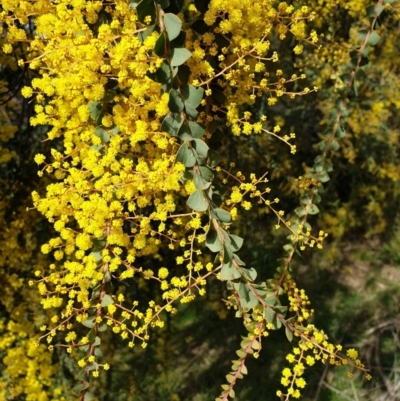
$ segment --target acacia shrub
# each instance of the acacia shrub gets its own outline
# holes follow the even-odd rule
[[[283,370],[278,393],[283,399],[298,398],[306,383],[303,370],[318,360],[365,369],[354,349],[348,350],[347,357],[339,355],[341,347],[330,344],[325,332],[306,322],[312,317],[308,296],[294,282],[291,265],[295,253],[323,247],[326,226],[307,222],[323,208],[324,187],[332,200],[335,192],[329,185],[340,138],[345,145],[344,157],[350,157],[346,134],[354,101],[346,105],[365,78],[368,65],[375,64],[373,46],[383,42],[395,19],[390,16],[390,2],[379,2],[354,22],[360,2],[345,3],[344,9],[314,4],[236,1],[143,1],[72,1],[3,2],[0,16],[3,29],[3,52],[16,68],[23,69],[32,81],[20,90],[25,99],[34,99],[35,114],[30,119],[31,132],[39,133],[38,127],[44,126],[53,149],[35,155],[43,187],[35,188],[33,196],[34,207],[55,227],[50,240],[37,235],[38,222],[29,222],[31,236],[43,240],[38,263],[26,265],[24,273],[13,277],[37,300],[33,287],[37,286],[41,299],[34,324],[25,329],[31,345],[36,325],[41,325],[40,343],[47,343],[49,353],[29,351],[34,370],[29,371],[30,386],[4,390],[4,398],[19,397],[62,399],[68,395],[50,360],[52,352],[78,381],[73,391],[83,400],[91,400],[112,377],[112,353],[122,345],[147,347],[154,329],[163,330],[181,308],[177,304],[195,303],[199,297],[206,297],[209,284],[221,291],[226,306],[242,318],[246,331],[219,400],[234,396],[235,382],[247,372],[246,357],[251,354],[258,359],[264,338],[284,326],[286,337],[295,344]],[[242,260],[264,258],[261,250],[243,246],[243,237],[249,237],[282,259],[260,273]],[[305,121],[313,135],[299,134],[297,116],[309,116],[307,99],[321,111],[313,114],[328,129],[315,150],[312,145],[323,130],[316,129],[318,120]],[[349,14],[348,25],[357,29],[360,37],[342,31],[348,47],[328,30],[337,25],[340,13]],[[21,378],[11,358],[5,358],[4,384],[15,383]],[[25,345],[15,344],[11,351],[23,354]],[[6,325],[3,338],[8,339],[12,326]],[[333,65],[335,75],[335,86],[330,85]],[[225,289],[214,283],[215,278],[224,282]],[[27,310],[18,313],[29,321]],[[41,364],[45,372],[34,374]],[[378,28],[378,15],[385,24]],[[34,269],[36,278],[26,278]],[[291,114],[291,104],[298,106]],[[17,106],[26,103],[19,98]]]

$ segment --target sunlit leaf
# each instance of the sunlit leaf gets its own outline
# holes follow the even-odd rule
[[[171,66],[174,67],[179,66],[185,63],[192,55],[190,51],[185,48],[174,48],[173,50],[172,48]]]
[[[197,189],[196,191],[192,193],[188,199],[187,204],[193,210],[198,212],[202,212],[207,210],[209,205],[203,191]]]
[[[168,34],[168,39],[171,41],[176,38],[179,34],[181,30],[182,24],[181,20],[175,14],[171,13],[168,13],[164,14],[164,20],[165,28]]]

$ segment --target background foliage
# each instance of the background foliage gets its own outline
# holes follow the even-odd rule
[[[179,81],[206,82],[206,60],[217,72],[224,69],[210,58],[222,56],[225,43],[221,34],[215,55],[208,45],[200,46],[193,36],[206,34],[201,26],[193,34],[192,24],[206,20],[207,5],[227,8],[211,27],[234,18],[240,2],[58,1],[3,1],[0,6],[1,36],[0,193],[0,279],[3,284],[0,311],[1,398],[7,400],[69,400],[77,397],[72,390],[78,379],[80,399],[117,400],[210,400],[219,395],[237,348],[247,331],[226,302],[232,294],[214,272],[204,285],[204,295],[184,304],[175,303],[173,313],[162,316],[162,324],[143,347],[129,348],[123,338],[109,330],[101,333],[102,366],[112,366],[90,381],[90,394],[81,375],[80,354],[66,352],[67,329],[54,335],[53,348],[44,337],[37,347],[37,340],[57,323],[56,312],[43,308],[43,297],[49,299],[56,287],[45,290],[29,283],[44,278],[62,266],[59,256],[42,249],[59,235],[51,209],[70,204],[45,189],[62,180],[83,193],[87,182],[100,182],[106,171],[122,171],[111,162],[132,159],[136,167],[143,160],[161,177],[148,192],[158,201],[144,206],[141,218],[156,213],[150,229],[162,231],[161,206],[175,201],[177,210],[186,211],[183,224],[171,220],[167,229],[186,239],[197,226],[196,215],[187,213],[186,201],[196,187],[189,177],[176,188],[173,175],[183,173],[173,169],[175,155],[186,137],[146,136],[133,121],[149,121],[143,132],[161,132],[160,123],[169,112],[186,112],[190,121],[206,124],[204,142],[221,155],[220,170],[211,167],[225,199],[233,199],[235,177],[248,182],[251,173],[259,177],[267,172],[272,199],[277,196],[286,221],[294,221],[306,181],[313,176],[313,160],[325,150],[321,143],[332,130],[332,121],[342,109],[341,129],[346,133],[327,158],[333,166],[318,208],[320,213],[310,216],[313,233],[328,232],[322,250],[297,248],[291,263],[291,273],[299,288],[304,288],[315,311],[312,323],[327,333],[332,343],[356,349],[373,378],[370,382],[357,372],[350,381],[347,367],[332,368],[328,363],[315,365],[304,373],[308,385],[301,393],[305,400],[394,400],[399,398],[399,252],[400,238],[398,222],[399,180],[398,160],[399,142],[400,39],[398,3],[380,2],[378,25],[372,26],[381,39],[363,48],[362,73],[357,74],[354,85],[348,85],[357,62],[351,50],[361,48],[377,9],[368,0],[338,1],[265,2],[272,9],[282,10],[282,20],[271,13],[268,58],[264,63],[270,82],[294,75],[306,77],[283,85],[300,96],[277,96],[273,83],[253,100],[246,91],[247,72],[236,70],[236,76],[212,80],[209,106],[199,104],[199,117],[185,105],[180,94],[171,103],[171,90],[177,89],[170,74],[166,81],[154,75],[164,59],[179,66]],[[221,205],[235,217],[229,233],[245,238],[239,257],[258,272],[258,282],[273,278],[290,232],[275,228],[277,220],[272,208],[260,207],[250,198],[251,205],[226,203]],[[248,377],[235,386],[237,400],[270,399],[281,386],[282,372],[292,347],[282,330],[270,330],[258,358],[247,358]],[[187,273],[175,259],[183,254],[178,246],[170,250],[167,242],[156,243],[148,228],[149,244],[145,251],[137,251],[138,264],[153,277],[164,265],[178,277]],[[113,292],[144,305],[164,302],[158,281],[139,274],[127,285],[113,277]],[[255,122],[266,116],[263,128],[273,134],[296,132],[289,146],[296,145],[297,152],[270,134],[234,135],[237,118],[248,111]],[[156,22],[153,12],[158,5],[183,21],[184,38],[175,18],[166,33],[157,27],[153,36],[146,27]],[[255,41],[264,27],[257,22],[244,38],[227,26],[226,39],[236,45],[243,40]],[[283,11],[292,6],[294,10],[304,10],[307,36],[293,28],[294,17]],[[74,212],[61,211],[76,241],[82,225]],[[71,163],[64,171],[53,163],[67,150],[63,162]],[[144,59],[150,67],[151,80],[144,77],[141,65]],[[75,252],[86,248],[77,246],[69,255],[70,260],[83,260]],[[106,170],[96,171],[105,156],[111,157]],[[107,149],[100,158],[93,158],[88,149],[102,150]],[[184,52],[177,58],[177,49],[189,49],[193,56],[186,60]],[[204,252],[203,266],[214,261],[214,255]],[[112,141],[119,136],[127,142],[122,150]],[[72,149],[82,148],[81,159],[74,162]],[[86,326],[74,327],[80,338],[88,333]],[[207,116],[214,115],[219,129],[214,131]],[[142,141],[129,139],[132,132],[144,134]],[[190,170],[190,155],[181,156],[182,163]],[[107,144],[111,136],[112,146],[125,155],[117,156]],[[62,18],[72,13],[70,31]],[[108,182],[98,185],[106,198]],[[165,161],[164,168],[151,163],[151,159]],[[99,253],[103,248],[92,241],[93,251]],[[315,44],[309,35],[314,29],[318,34]],[[173,195],[173,201],[164,202],[166,193]],[[85,174],[71,173],[75,165]],[[101,58],[101,68],[90,63]],[[227,53],[227,59],[235,60],[235,53]],[[207,224],[205,216],[200,215],[202,227]],[[134,45],[130,32],[136,26]],[[347,107],[343,111],[340,104],[348,99]],[[277,61],[270,55],[275,51],[280,56]],[[98,213],[99,204],[87,214]],[[289,302],[283,294],[282,304]]]

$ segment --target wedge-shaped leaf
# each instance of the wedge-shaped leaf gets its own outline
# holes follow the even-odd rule
[[[197,123],[192,121],[188,121],[190,122],[188,123],[191,134],[193,138],[198,138],[198,139],[202,138],[205,132],[205,126],[202,124]]]
[[[321,183],[327,182],[331,179],[330,178],[327,172],[326,171],[322,171],[318,176],[318,178],[317,176],[318,181],[323,182]]]
[[[92,363],[88,365],[87,364],[86,369],[88,371],[97,370],[98,368],[98,367],[97,363]]]
[[[299,207],[294,210],[294,211],[298,217],[300,217],[304,216],[306,212],[305,207]]]
[[[341,139],[345,137],[346,136],[346,132],[344,127],[341,125],[339,125],[338,130],[337,128],[336,134],[335,136],[339,139]]]
[[[177,136],[180,129],[183,123],[183,121],[179,113],[169,113],[164,119],[161,127],[163,131],[168,133],[172,136]]]
[[[382,6],[377,6],[374,4],[372,5],[371,5],[366,8],[368,16],[372,18],[376,16],[375,15],[379,17],[381,13],[382,13],[385,8],[385,7],[381,5]]]
[[[151,35],[155,28],[155,25],[150,25],[143,31],[139,32],[138,37],[140,43],[143,43],[146,38]]]
[[[106,323],[102,322],[101,322],[98,327],[98,331],[101,332],[103,332],[107,330],[109,326]]]
[[[164,56],[166,53],[166,40],[167,42],[166,34],[163,32],[162,32],[157,40],[155,44],[154,51],[159,57],[164,57]]]
[[[274,319],[272,323],[275,329],[279,330],[282,326],[282,322],[281,321],[278,317],[280,315],[276,314]]]
[[[340,149],[340,146],[337,140],[335,139],[333,139],[331,143],[331,150],[336,151]]]
[[[160,68],[157,69],[156,72],[152,73],[148,72],[146,74],[149,78],[158,83],[167,84],[171,83],[171,71],[169,65],[164,61]]]
[[[273,324],[274,320],[276,320],[275,316],[275,312],[272,308],[268,307],[265,307],[264,309],[264,313],[265,317],[268,322],[269,323]]]
[[[232,218],[231,214],[227,211],[223,209],[217,208],[213,210],[213,211],[218,219],[222,222],[225,223],[230,223]]]
[[[236,353],[240,358],[244,358],[246,355],[246,354],[243,350],[239,349],[241,350],[237,350]]]
[[[301,203],[305,204],[305,205],[309,203],[310,199],[310,196],[308,195],[306,195],[301,198]],[[315,170],[315,165],[314,168]]]
[[[291,341],[292,343],[293,337],[293,331],[287,326],[285,326],[285,332],[286,336],[290,343]]]
[[[109,142],[110,138],[110,137],[107,131],[103,128],[99,126],[95,128],[95,135],[101,139],[102,143],[106,143]]]
[[[315,204],[311,204],[308,210],[308,212],[310,215],[314,215],[318,213],[319,213],[319,209],[318,208]]]
[[[171,89],[169,96],[168,106],[171,112],[175,113],[179,113],[183,110],[184,104],[179,93],[174,89]]]
[[[109,305],[113,304],[114,302],[111,296],[107,294],[106,293],[102,299],[101,304],[102,307],[107,307]]]
[[[208,233],[208,234],[206,238],[206,246],[213,252],[220,252],[223,248],[223,246],[218,236],[216,231],[211,229]]]
[[[214,193],[213,188],[214,187],[210,187],[208,191],[207,190],[207,195],[209,199],[212,199],[213,193]]]
[[[86,369],[83,369],[78,372],[77,379],[81,381],[86,381],[87,379],[87,374]],[[81,348],[82,347],[78,348],[81,349]]]
[[[237,265],[241,266],[245,266],[245,263],[240,259],[238,255],[235,254],[234,257],[234,259],[237,264]]]
[[[110,282],[111,280],[111,275],[110,271],[107,271],[104,275],[104,279],[106,282]]]
[[[257,297],[253,292],[249,292],[249,296],[247,302],[242,304],[243,307],[251,309],[256,307],[259,303],[259,301]]]
[[[287,306],[279,305],[274,308],[277,313],[277,314],[281,314],[279,316],[283,318],[284,318],[287,312],[288,308]]]
[[[193,139],[194,148],[200,157],[206,158],[208,153],[209,148],[207,144],[203,141],[200,139],[194,138],[196,139]]]
[[[95,252],[91,252],[90,255],[94,257],[96,262],[97,263],[101,261],[103,257],[101,252],[99,251]]]
[[[100,348],[98,347],[97,346],[94,350],[94,355],[99,358],[100,358],[104,355],[103,354]]]
[[[253,284],[253,287],[259,296],[264,298],[267,293],[266,284],[265,282],[261,282],[263,283],[256,285],[257,284]]]
[[[79,350],[83,352],[87,352],[89,350],[90,346],[90,344],[86,344],[86,345],[81,346],[80,345]]]
[[[235,253],[234,258],[234,259],[237,264],[237,265],[241,266],[245,266],[245,264]]]
[[[95,347],[96,347],[100,345],[101,344],[101,340],[100,337],[96,336],[93,343],[91,344]]]
[[[289,253],[293,251],[293,249],[294,249],[292,244],[285,244],[283,247],[284,250]],[[291,236],[291,234],[289,237],[290,240]]]
[[[95,324],[95,318],[96,317],[92,316],[90,317],[81,323],[86,327],[91,328],[93,328]]]
[[[186,144],[183,144],[178,151],[177,155],[176,156],[176,162],[180,162],[186,166],[184,167],[193,167],[196,163],[196,159],[191,148]]]
[[[100,284],[96,286],[95,286],[92,291],[91,298],[91,300],[97,299],[99,296],[101,292],[101,289],[102,285]]]
[[[83,401],[90,401],[94,400],[94,397],[92,393],[88,391],[87,391],[84,396]]]
[[[198,212],[202,212],[207,210],[209,206],[209,204],[203,192],[203,191],[197,189],[196,191],[192,193],[188,199],[187,204],[191,209]]]
[[[217,207],[221,206],[221,203],[222,205],[224,199],[223,198],[221,195],[222,194],[217,193],[213,193],[212,198],[213,204]]]
[[[243,243],[243,238],[239,237],[240,236],[232,235],[233,234],[229,235],[231,243],[232,248],[234,252],[236,252],[242,247]]]
[[[276,307],[274,306],[279,305],[279,301],[277,297],[274,295],[270,295],[266,298],[265,299],[265,304],[271,307]]]
[[[316,204],[317,204],[321,202],[321,197],[318,193],[314,193],[313,201],[315,205]]]
[[[186,141],[192,141],[193,139],[188,128],[187,122],[184,122],[181,127],[178,133],[178,136],[181,140]]]
[[[246,298],[248,295],[249,290],[247,286],[241,281],[234,283],[234,287],[236,291],[240,298]]]
[[[100,115],[102,108],[101,103],[98,101],[91,101],[93,102],[89,102],[88,107],[91,117],[95,120],[97,120]]]
[[[192,105],[190,106],[196,109],[200,104],[204,94],[204,89],[202,88],[197,88],[192,85],[187,85],[182,88],[182,94],[188,104]]]
[[[156,14],[156,8],[154,0],[142,0],[136,7],[138,19],[141,23],[145,23],[145,18],[148,16],[152,17],[151,18],[151,24],[153,24],[155,20]]]
[[[180,66],[181,65],[185,63],[192,55],[190,51],[185,48],[176,48],[172,49],[172,55],[171,60],[170,62],[172,67]]]
[[[257,298],[246,284],[242,282],[239,282],[237,287],[235,283],[238,294],[240,298],[241,307],[250,309],[255,307],[259,302]]]
[[[95,329],[93,328],[92,328],[87,335],[88,338],[90,343],[93,343],[95,341],[96,333]]]
[[[201,175],[200,173],[196,172],[194,172],[194,182],[197,189],[204,190],[210,187],[211,186],[211,182],[207,182]]]
[[[109,132],[113,135],[117,135],[120,131],[120,129],[116,126],[112,126],[109,130]]]
[[[72,390],[74,393],[79,395],[81,392],[89,387],[89,382],[85,381],[81,382],[72,388]]]
[[[169,41],[171,41],[178,37],[179,34],[181,30],[182,24],[181,20],[175,14],[171,13],[168,13],[164,14],[164,20],[165,28],[167,32]]]
[[[220,162],[221,161],[221,157],[218,152],[214,151],[215,150],[210,149],[208,153],[211,168],[215,168]]]
[[[221,273],[220,277],[222,281],[229,281],[240,278],[241,277],[241,273],[235,267],[232,263],[227,263],[222,266]]]
[[[319,173],[323,171],[323,165],[319,163],[315,163],[313,167],[314,171],[317,173]]]
[[[225,263],[230,263],[234,256],[234,254],[233,252],[230,244],[224,243],[223,246],[224,250],[223,261]],[[221,231],[223,231],[222,229]]]
[[[178,68],[178,72],[177,74],[180,81],[181,85],[187,85],[191,72],[190,68],[186,65],[182,65],[178,67],[175,68]]]
[[[322,141],[320,142],[319,142],[317,146],[318,146],[318,147],[321,152],[325,151],[327,143],[326,141]]]
[[[222,233],[224,239],[224,243],[228,246],[230,247],[231,245],[231,240],[228,233],[225,230],[221,229],[220,228],[220,233]]]
[[[365,29],[360,29],[357,33],[358,38],[362,41],[364,41],[368,33],[369,32]],[[346,81],[345,83],[347,83]]]
[[[214,177],[214,175],[211,169],[210,169],[206,166],[199,166],[199,170],[201,175],[206,181],[211,182],[213,181]]]
[[[198,114],[199,114],[197,110],[191,106],[188,102],[185,101],[185,112],[187,115],[189,117],[194,119],[197,118]]]
[[[257,271],[253,268],[248,269],[244,268],[241,269],[243,275],[247,280],[252,282],[256,279],[257,275]]]

